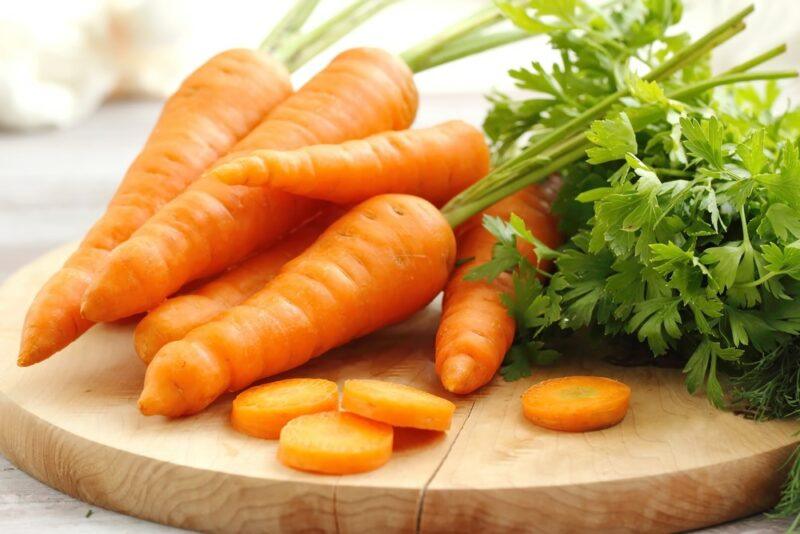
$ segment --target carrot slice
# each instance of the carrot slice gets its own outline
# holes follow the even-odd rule
[[[374,420],[390,424],[394,426],[444,431],[450,428],[455,406],[452,402],[427,392],[406,385],[383,381],[364,379],[346,380],[343,391],[342,407],[346,410]]]
[[[339,475],[358,473],[373,470],[386,463],[392,455],[393,431],[391,426],[380,422],[367,419],[355,414],[332,411],[301,416],[289,422],[281,431],[278,453],[278,459],[286,466],[305,471]]]
[[[278,381],[248,389],[237,396],[233,403],[231,415],[231,423],[236,430],[252,436],[267,439],[277,439],[283,427],[291,420],[299,416],[338,409],[338,387],[336,383],[325,379],[298,378]]]
[[[572,432],[582,432],[606,428],[617,424],[624,418],[628,408],[631,390],[627,385],[612,379],[590,376],[572,376],[543,381],[530,387],[523,395],[522,400],[524,415],[536,425],[551,429]]]

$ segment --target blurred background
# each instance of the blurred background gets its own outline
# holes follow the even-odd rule
[[[291,4],[291,0],[28,0],[24,1],[0,0],[0,125],[7,129],[28,129],[71,126],[92,113],[105,101],[112,98],[163,98],[172,93],[187,74],[213,54],[231,47],[256,47]],[[370,43],[398,53],[485,5],[490,0],[404,0],[384,10],[301,70],[295,78],[297,86],[330,60],[337,50]],[[547,51],[542,40],[533,39],[417,76],[422,93],[486,92],[494,86],[509,89],[506,70],[534,58],[546,61]],[[744,38],[734,40],[721,48],[716,60],[720,68],[778,41],[798,42],[800,26],[791,14],[800,7],[797,0],[757,0],[758,9],[748,22],[750,29]],[[687,0],[683,27],[697,34],[753,0]],[[344,0],[326,0],[315,11],[305,28],[312,28],[348,3]],[[798,55],[792,52],[775,62],[776,68],[796,63]]]
[[[216,52],[233,47],[256,47],[292,3],[287,0],[0,0],[0,186],[4,192],[0,197],[0,278],[47,249],[79,238],[103,208],[156,118],[161,100],[174,91],[184,76]],[[479,124],[486,109],[483,97],[492,87],[514,90],[505,71],[535,59],[548,63],[548,50],[543,39],[531,39],[419,74],[416,81],[423,96],[418,125],[459,117]],[[485,5],[489,0],[402,0],[382,11],[293,75],[296,88],[341,50],[356,45],[375,45],[398,53]],[[797,67],[800,54],[800,22],[800,0],[756,0],[756,13],[748,19],[749,31],[720,48],[714,62],[719,69],[782,42],[790,43],[790,52],[770,64],[771,68]],[[683,27],[697,36],[752,0],[687,0]],[[344,0],[323,0],[305,27],[312,28],[348,3]],[[800,85],[796,82],[789,84],[787,95],[800,95]]]

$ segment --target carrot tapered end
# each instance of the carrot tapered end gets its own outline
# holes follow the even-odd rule
[[[473,358],[466,354],[456,354],[447,358],[442,364],[440,372],[440,379],[444,388],[453,393],[460,394],[467,394],[471,393],[486,383],[485,373],[480,364]]]
[[[23,334],[17,361],[18,366],[23,367],[27,367],[41,362],[48,358],[65,347],[69,342],[62,342],[62,337],[53,335],[46,331],[37,329],[26,329]]]
[[[167,272],[161,266],[162,251],[157,244],[145,241],[144,244],[134,240],[130,240],[118,247],[94,275],[93,279],[82,295],[79,314],[85,319],[95,322],[112,322],[147,311],[160,301],[152,296],[152,287],[162,287]]]
[[[204,409],[228,388],[230,383],[230,373],[226,363],[201,346],[185,341],[177,341],[165,345],[156,355],[148,367],[145,377],[144,386],[138,402],[140,411],[145,415],[163,415],[169,417],[178,417],[196,413]]]
[[[23,335],[17,361],[17,365],[21,367],[26,367],[37,363],[47,356],[43,356],[43,351],[36,345],[35,340],[27,336]]]
[[[38,358],[33,353],[26,351],[22,352],[18,355],[17,362],[18,367],[28,367],[42,360]]]
[[[169,417],[178,417],[184,414],[185,404],[180,394],[180,390],[173,385],[161,383],[157,385],[152,383],[146,385],[139,398],[138,405],[140,410],[143,415],[163,415]]]
[[[19,366],[30,366],[43,361],[63,349],[94,324],[80,316],[79,303],[85,280],[75,280],[76,276],[71,277],[59,273],[46,284],[35,299],[27,313],[22,331],[20,347],[17,361]],[[57,284],[61,291],[56,291],[51,288]],[[73,274],[78,271],[66,271]]]
[[[206,174],[228,185],[265,185],[269,180],[269,169],[265,164],[265,159],[272,153],[269,151],[255,151],[257,152],[241,156],[214,167]],[[264,154],[264,159],[258,155]]]

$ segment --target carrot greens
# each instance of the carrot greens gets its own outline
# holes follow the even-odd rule
[[[735,409],[759,418],[798,417],[800,403],[800,111],[782,105],[776,80],[797,76],[797,72],[755,70],[786,49],[781,45],[720,74],[711,72],[709,52],[742,31],[750,6],[694,42],[672,29],[683,13],[678,0],[628,0],[595,7],[579,0],[531,1],[521,7],[500,2],[504,12],[520,29],[546,34],[558,60],[551,67],[538,62],[510,72],[524,96],[494,94],[484,128],[492,143],[496,167],[490,175],[451,201],[442,212],[455,225],[503,196],[558,172],[565,183],[554,205],[569,243],[555,251],[541,243],[519,217],[484,219],[484,226],[497,238],[492,261],[472,270],[470,278],[491,280],[503,272],[512,272],[514,291],[502,297],[517,326],[517,335],[500,372],[510,381],[531,374],[531,365],[553,361],[552,338],[583,328],[620,341],[632,339],[655,357],[669,356],[683,362],[687,389],[704,392],[715,406]],[[800,463],[792,471],[778,513],[800,514]],[[555,273],[541,273],[516,248],[519,240],[535,246],[537,258],[555,261]]]

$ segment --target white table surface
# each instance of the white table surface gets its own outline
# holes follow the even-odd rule
[[[22,134],[0,133],[0,279],[4,279],[15,270],[46,251],[60,244],[78,239],[99,214],[154,121],[160,106],[154,102],[116,102],[107,105],[87,121],[70,130]],[[0,456],[0,532],[6,534],[20,532],[177,532],[177,530],[119,514],[73,499],[34,480]],[[423,97],[418,124],[427,125],[453,118],[461,118],[478,124],[484,112],[483,99],[477,95],[439,94]],[[714,533],[765,532],[784,532],[789,522],[756,517],[707,530]]]

